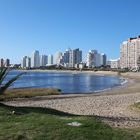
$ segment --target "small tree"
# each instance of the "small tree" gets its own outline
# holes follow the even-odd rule
[[[12,78],[7,82],[4,84],[3,83],[4,80],[10,71],[10,69],[8,68],[3,67],[1,68],[0,69],[0,95],[4,94],[4,93],[12,84],[12,83],[22,76],[24,74],[26,73],[21,73]]]

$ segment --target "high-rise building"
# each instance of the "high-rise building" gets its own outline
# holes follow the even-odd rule
[[[82,62],[82,52],[83,51],[79,50],[79,48],[77,49],[72,49],[74,50],[70,49],[69,50],[69,67],[75,67],[75,64],[80,64],[78,63]]]
[[[23,56],[21,62],[21,67],[24,68],[31,68],[31,58],[27,56]]]
[[[89,50],[88,54],[87,55],[87,60],[86,64],[87,62],[87,67],[91,68],[94,67],[99,67],[103,65],[105,66],[106,64],[106,59],[107,59],[106,55],[102,53],[103,54],[98,53],[98,51],[96,50]]]
[[[23,56],[21,62],[21,66],[22,68],[26,68],[26,60],[27,56]]]
[[[99,53],[95,54],[95,65],[96,67],[100,67],[102,64],[101,55],[102,54]]]
[[[52,65],[53,63],[53,55],[48,55],[48,65]]]
[[[61,60],[60,58],[60,63],[66,67],[68,67],[69,63],[69,51],[67,49],[62,55]]]
[[[10,65],[10,59],[6,59],[5,62],[5,67],[9,67]]]
[[[99,63],[103,66],[106,66],[107,61],[107,57],[106,54],[103,53],[99,56],[101,56],[101,63]]]
[[[86,59],[87,67],[89,67],[90,68],[95,66],[95,63],[94,56],[95,58],[93,50],[89,50],[88,54],[87,55],[87,61]]]
[[[0,60],[0,67],[4,67],[4,59],[2,57]]]
[[[48,59],[47,56],[48,55],[41,55],[40,58],[40,66],[46,66],[48,62],[48,60],[46,59]]]
[[[57,52],[55,55],[55,64],[58,64],[58,66],[61,62],[62,56],[62,52]]]
[[[127,68],[131,69],[135,68],[139,68],[140,66],[139,59],[140,61],[140,36],[136,36],[138,37],[130,38],[126,41],[123,42],[120,47],[120,64],[121,68]]]
[[[26,68],[31,68],[31,58],[30,57],[26,57]]]
[[[88,54],[87,55],[87,67],[91,68],[94,67],[98,67],[100,64],[100,53],[99,55],[97,50],[89,50]]]
[[[38,68],[40,65],[40,60],[39,51],[36,50],[32,52],[31,61],[31,67],[36,68]]]

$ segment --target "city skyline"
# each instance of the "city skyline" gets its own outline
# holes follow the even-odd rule
[[[66,0],[41,0],[43,1],[35,0],[21,0],[20,2],[17,0],[0,0],[0,16],[1,20],[0,25],[0,57],[5,59],[8,58],[11,60],[11,63],[20,63],[20,57],[26,55],[31,55],[27,53],[33,50],[39,50],[41,54],[54,54],[59,51],[64,51],[68,48],[79,48],[85,52],[83,55],[84,58],[89,50],[98,50],[102,52],[106,53],[109,59],[117,59],[120,55],[120,45],[122,41],[132,36],[136,36],[140,34],[140,28],[139,30],[140,20],[138,19],[140,10],[139,7],[140,1],[136,0],[132,2],[132,0],[116,0],[118,1],[110,0],[104,0],[106,1],[98,0]],[[135,7],[132,11],[131,7]]]
[[[98,50],[89,50],[89,51],[86,56],[86,62],[82,55],[83,51],[78,48],[74,49],[69,48],[63,52],[56,52],[54,55],[50,54],[49,55],[45,54],[39,54],[41,53],[37,50],[33,50],[31,56],[23,56],[21,59],[21,63],[20,63],[22,68],[37,68],[41,67],[54,65],[58,66],[62,66],[66,68],[81,68],[86,67],[91,68],[96,67],[107,66],[107,55],[104,53],[99,53]]]

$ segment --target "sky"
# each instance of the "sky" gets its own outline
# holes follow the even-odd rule
[[[86,54],[89,50],[95,49],[102,53],[106,53],[109,59],[115,59],[119,57],[120,53],[120,44],[128,38],[133,37],[140,35],[140,0],[0,0],[0,58],[10,58],[11,63],[20,63],[21,58],[25,55],[30,56],[33,50],[39,50],[41,54],[54,54],[59,51],[64,52],[68,48],[80,48],[83,52],[84,61]]]

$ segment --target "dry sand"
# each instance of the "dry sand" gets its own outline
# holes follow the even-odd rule
[[[130,106],[134,104],[136,102],[140,101],[140,73],[125,73],[121,75],[126,78],[129,78],[129,82],[128,85],[122,88],[118,88],[107,91],[100,93],[95,94],[65,95],[61,95],[42,97],[37,97],[29,99],[25,99],[18,101],[19,100],[15,101],[3,102],[6,104],[16,106],[25,106],[42,107],[51,108],[70,113],[82,115],[90,115],[95,116],[100,120],[104,122],[109,124],[110,126],[117,127],[123,127],[127,128],[140,127],[140,111],[136,111],[136,110],[131,108]],[[115,75],[118,73],[110,72],[97,72],[95,73],[97,74],[108,74]],[[96,72],[91,72],[89,73],[94,73]]]

